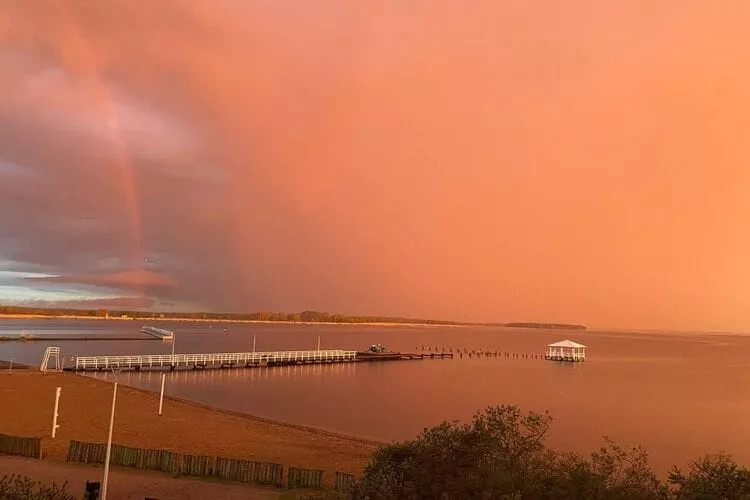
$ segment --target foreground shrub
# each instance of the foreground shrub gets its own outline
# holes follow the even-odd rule
[[[737,465],[729,455],[721,454],[706,456],[691,463],[687,475],[683,474],[681,470],[674,466],[669,475],[669,482],[676,487],[675,495],[679,499],[702,500],[712,499],[729,500],[750,499],[750,469]]]
[[[34,481],[28,477],[14,474],[0,478],[0,500],[73,500],[77,498],[67,492],[67,483],[60,485],[53,483],[49,485]]]
[[[361,499],[463,499],[608,499],[646,500],[667,498],[669,493],[665,485],[661,484],[649,466],[647,452],[641,448],[626,450],[609,441],[588,460],[576,454],[557,454],[544,445],[552,419],[548,414],[522,413],[516,406],[489,407],[485,412],[476,414],[471,424],[446,423],[425,431],[415,439],[382,448],[374,454],[352,496]]]

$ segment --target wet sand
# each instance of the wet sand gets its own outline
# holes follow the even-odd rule
[[[177,452],[274,462],[293,467],[325,470],[328,481],[336,471],[360,474],[372,454],[379,444],[375,442],[215,409],[190,402],[165,398],[162,417],[157,415],[159,395],[118,384],[113,443],[140,448],[163,449]],[[46,460],[65,461],[69,441],[106,442],[111,408],[113,384],[83,376],[65,373],[40,373],[34,369],[0,374],[0,433],[28,437],[43,437],[42,448]],[[57,386],[62,387],[59,410],[57,438],[50,438],[55,392]],[[279,398],[291,397],[291,394],[279,394]],[[335,404],[334,401],[321,401],[320,404]]]

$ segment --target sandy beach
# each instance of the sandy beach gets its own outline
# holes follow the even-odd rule
[[[163,416],[158,416],[158,394],[118,385],[113,442],[132,447],[160,449],[186,453],[275,462],[294,467],[324,470],[329,480],[335,471],[360,474],[370,457],[379,444],[375,442],[228,412],[184,401],[165,398]],[[42,437],[44,460],[65,462],[69,441],[106,442],[111,405],[113,384],[78,375],[63,373],[41,373],[35,370],[20,370],[12,373],[0,373],[0,398],[2,405],[0,416],[0,433],[28,437]],[[59,427],[55,440],[50,437],[54,399],[56,387],[62,387],[59,409]]]

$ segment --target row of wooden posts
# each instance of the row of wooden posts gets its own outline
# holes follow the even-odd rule
[[[324,471],[289,467],[285,476],[283,465],[276,463],[177,453],[165,450],[141,449],[112,444],[110,464],[166,472],[174,476],[214,477],[226,480],[291,488],[324,488]],[[70,441],[67,459],[70,462],[95,463],[104,463],[106,454],[106,443],[91,443]],[[348,489],[355,480],[354,476],[336,471],[333,485],[336,490],[341,491]]]
[[[443,346],[440,350],[436,345],[435,347],[422,345],[416,347],[416,351],[439,352],[446,352],[455,354],[462,359],[464,355],[470,358],[475,357],[499,357],[525,359],[544,359],[544,356],[540,354],[534,354],[507,352],[496,350],[488,350],[460,348],[455,350],[450,346],[447,350]]]
[[[166,472],[174,476],[212,477],[226,480],[291,488],[323,488],[325,484],[323,471],[288,467],[284,475],[284,465],[276,463],[208,456],[184,454],[164,450],[142,449],[113,444],[111,449],[110,464]],[[14,455],[42,459],[41,438],[12,436],[0,434],[0,454]],[[106,443],[91,443],[76,441],[70,441],[66,460],[70,462],[104,464],[106,457]],[[332,485],[336,491],[348,491],[356,480],[354,475],[336,471]]]
[[[26,457],[41,459],[41,438],[25,437],[19,437],[1,434],[0,435],[0,454],[23,456]]]

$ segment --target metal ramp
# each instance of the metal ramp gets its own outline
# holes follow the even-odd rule
[[[173,340],[174,336],[174,332],[167,330],[154,327],[150,326],[145,326],[141,328],[141,332],[149,335],[156,338],[167,341],[168,340]]]
[[[60,358],[60,347],[47,347],[40,367],[40,371],[44,372],[51,371],[62,371],[63,369]]]

